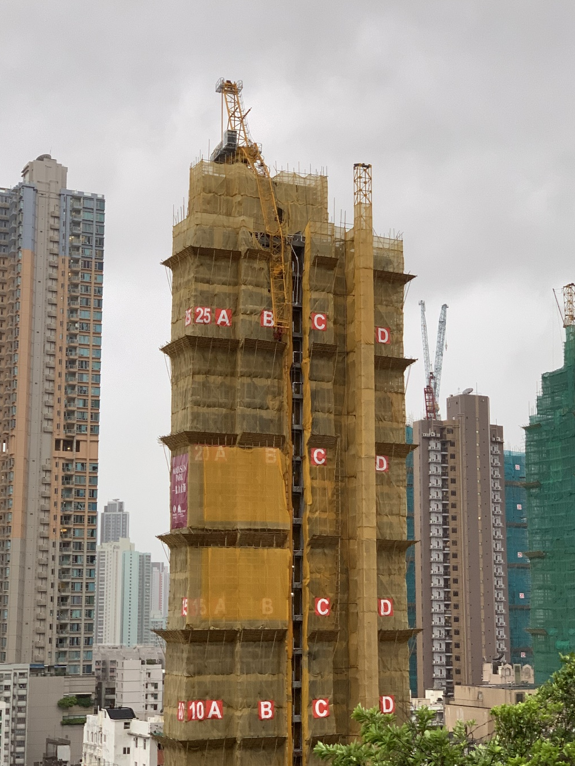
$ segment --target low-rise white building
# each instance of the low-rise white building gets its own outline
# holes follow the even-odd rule
[[[94,656],[97,685],[97,702],[101,708],[118,707],[130,707],[139,718],[147,718],[161,714],[163,709],[164,654],[161,648],[147,645],[133,647],[103,645],[95,647]]]
[[[0,666],[0,699],[4,704],[2,728],[3,737],[2,746],[2,756],[5,762],[15,766],[23,766],[26,762],[26,745],[27,736],[26,725],[28,713],[30,666],[26,664],[7,664]]]
[[[23,766],[41,761],[46,750],[48,739],[69,743],[72,763],[78,763],[82,752],[82,728],[86,719],[86,714],[94,710],[95,679],[93,675],[63,675],[60,670],[53,667],[32,666],[25,664],[1,664],[0,669],[0,710],[1,714],[0,751],[0,766]]]
[[[164,718],[158,716],[145,720],[137,719],[132,708],[109,708],[99,710],[97,714],[88,716],[84,729],[83,766],[158,766],[158,745],[153,735],[162,731]]]

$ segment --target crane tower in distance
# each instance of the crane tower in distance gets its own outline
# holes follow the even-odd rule
[[[425,376],[425,384],[424,391],[426,416],[426,420],[439,419],[439,398],[445,343],[447,303],[442,305],[439,319],[434,366],[431,367],[426,316],[426,306],[423,300],[419,304],[421,308],[421,327],[424,356]]]

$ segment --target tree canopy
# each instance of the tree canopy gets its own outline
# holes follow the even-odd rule
[[[349,744],[317,744],[314,750],[316,756],[337,766],[550,766],[575,766],[575,654],[562,656],[562,667],[532,695],[519,704],[494,707],[491,712],[495,723],[495,733],[489,741],[477,741],[474,736],[473,722],[459,722],[451,732],[434,724],[435,713],[424,707],[415,711],[411,720],[399,725],[393,715],[382,714],[376,709],[356,708],[352,716],[361,726],[360,738]]]

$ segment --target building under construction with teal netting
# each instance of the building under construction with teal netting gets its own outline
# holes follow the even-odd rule
[[[575,651],[575,326],[567,325],[563,367],[543,375],[541,393],[538,397],[536,414],[531,416],[526,431],[526,479],[528,515],[529,558],[531,566],[531,628],[536,684],[543,683],[560,665],[560,654]]]
[[[528,549],[527,506],[525,483],[525,452],[504,451],[507,560],[508,592],[511,664],[532,664],[532,639],[528,630],[530,626],[530,601],[531,581],[529,560],[525,554]]]

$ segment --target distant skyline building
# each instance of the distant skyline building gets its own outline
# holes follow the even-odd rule
[[[169,584],[169,568],[162,562],[151,562],[151,569],[152,580],[151,591],[151,614],[154,619],[166,618],[168,614]]]
[[[151,554],[131,550],[123,553],[123,579],[121,596],[122,600],[122,622],[121,643],[127,646],[133,646],[139,644],[147,644],[151,643],[150,624],[151,586]]]
[[[128,539],[124,538],[118,541],[105,543],[98,546],[97,554],[96,644],[122,644],[123,611],[122,590],[124,559],[124,553],[133,551],[135,546]]]
[[[123,538],[129,538],[129,514],[124,509],[124,502],[118,499],[110,500],[104,507],[104,510],[100,518],[100,544],[111,542],[115,542]]]
[[[504,455],[505,469],[505,496],[506,518],[507,560],[511,657],[509,661],[513,664],[532,664],[532,637],[528,631],[530,626],[531,581],[530,564],[526,553],[529,549],[527,519],[527,491],[525,487],[526,476],[525,471],[525,452],[505,451]]]
[[[509,662],[510,656],[506,545],[503,427],[490,424],[489,397],[467,394],[447,398],[447,417],[445,421],[423,420],[415,423],[413,441],[420,445],[414,454],[414,494],[415,538],[420,541],[416,549],[416,592],[417,626],[423,629],[417,640],[417,663],[419,696],[423,697],[426,689],[441,689],[446,696],[453,696],[455,686],[481,684],[484,660],[499,658]]]
[[[124,538],[97,546],[97,557],[96,643],[131,646],[138,644],[148,644],[152,642],[152,635],[150,631],[151,609],[151,554],[136,551],[134,543]]]
[[[45,153],[23,167],[21,183],[9,188],[0,188],[0,372],[2,404],[0,423],[2,448],[0,465],[0,663],[58,664],[72,674],[91,673],[94,630],[102,312],[105,205],[104,196],[67,189],[67,168]]]

